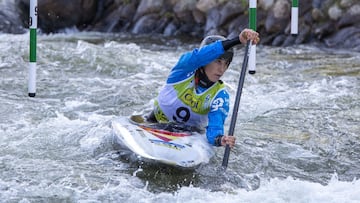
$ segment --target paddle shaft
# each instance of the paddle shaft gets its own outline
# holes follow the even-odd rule
[[[233,136],[236,122],[237,118],[237,115],[239,107],[241,95],[246,73],[246,68],[248,63],[249,53],[250,52],[249,50],[251,46],[251,42],[252,41],[248,40],[246,45],[243,62],[237,90],[234,107],[230,125],[228,134],[229,136]],[[222,165],[225,169],[227,168],[230,152],[230,146],[228,145],[226,145],[223,160]]]

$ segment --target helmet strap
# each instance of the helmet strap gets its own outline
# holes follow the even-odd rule
[[[200,87],[207,88],[211,87],[214,83],[215,82],[210,81],[207,76],[205,72],[204,67],[202,67],[198,69],[195,74],[195,83],[197,87],[199,85]]]

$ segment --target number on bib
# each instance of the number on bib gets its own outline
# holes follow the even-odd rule
[[[176,115],[173,116],[173,120],[177,122],[187,122],[190,118],[190,112],[188,108],[184,107],[179,107],[176,111]]]

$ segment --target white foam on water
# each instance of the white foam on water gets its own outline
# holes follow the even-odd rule
[[[118,159],[112,146],[110,120],[117,116],[129,115],[135,111],[141,112],[152,107],[152,101],[169,71],[183,51],[190,47],[180,46],[169,51],[114,39],[104,40],[102,34],[75,33],[39,35],[38,42],[39,54],[38,91],[36,97],[29,99],[26,94],[26,81],[29,37],[27,33],[22,35],[0,34],[1,59],[0,72],[3,77],[0,82],[0,133],[0,201],[7,202],[147,202],[166,203],[170,202],[209,203],[213,202],[318,203],[351,203],[360,202],[360,180],[344,181],[359,176],[358,167],[359,106],[358,102],[359,80],[353,67],[360,63],[354,58],[344,61],[342,52],[332,55],[333,61],[326,60],[328,55],[315,47],[293,47],[285,48],[259,47],[259,65],[254,76],[247,75],[240,107],[239,120],[249,122],[239,126],[239,132],[243,133],[256,145],[244,145],[239,138],[238,148],[231,152],[238,157],[233,160],[250,165],[251,173],[267,173],[261,180],[259,189],[248,191],[230,183],[217,186],[212,190],[211,184],[217,184],[217,177],[204,171],[197,174],[202,182],[189,186],[180,186],[173,192],[151,192],[154,188],[159,190],[163,188],[153,184],[157,179],[143,180],[141,176],[146,172]],[[242,57],[234,58],[233,65],[224,78],[234,98]],[[336,175],[325,185],[293,177],[302,177],[324,183],[331,175],[333,169],[339,169],[339,179]],[[248,162],[239,158],[244,156],[239,149],[248,147]],[[349,63],[344,68],[344,73],[337,71],[338,61]],[[314,162],[318,163],[311,174],[303,168]],[[259,165],[251,169],[251,162]],[[236,167],[236,173],[244,172]],[[166,187],[166,181],[159,182]],[[329,70],[322,64],[329,65]],[[285,179],[279,177],[291,176]]]
[[[76,196],[78,202],[96,202],[105,199],[108,201],[135,202],[154,203],[164,203],[173,202],[180,203],[184,202],[193,203],[216,203],[220,202],[233,203],[308,203],[356,203],[360,202],[360,196],[358,195],[360,191],[360,180],[355,180],[351,182],[343,182],[338,180],[334,174],[334,178],[330,181],[328,185],[322,185],[318,183],[313,183],[294,179],[290,177],[282,180],[277,178],[267,181],[263,181],[259,189],[252,191],[247,191],[243,189],[236,189],[232,188],[227,191],[211,191],[204,189],[193,187],[182,187],[177,191],[173,193],[152,193],[141,187],[132,185],[131,180],[122,181],[119,185],[113,186],[109,185],[97,191],[89,192],[91,191],[82,192],[78,191]],[[131,190],[130,194],[123,192]]]

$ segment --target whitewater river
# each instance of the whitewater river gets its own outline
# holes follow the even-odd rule
[[[33,98],[27,97],[27,86],[29,51],[29,35],[0,34],[0,202],[150,202],[162,203],[177,202],[199,203],[220,202],[238,203],[245,202],[264,202],[345,203],[360,202],[360,54],[347,50],[325,49],[315,45],[304,45],[284,48],[257,46],[257,74],[246,76],[235,132],[237,144],[230,154],[229,164],[225,174],[221,167],[224,148],[216,148],[216,155],[210,163],[192,171],[152,166],[125,155],[114,141],[110,121],[120,116],[126,116],[148,109],[170,70],[182,53],[198,45],[185,40],[137,38],[108,34],[71,32],[66,34],[38,35],[37,95]],[[233,104],[245,48],[238,46],[232,65],[223,78],[230,92]],[[230,122],[230,114],[225,127],[226,132]]]

